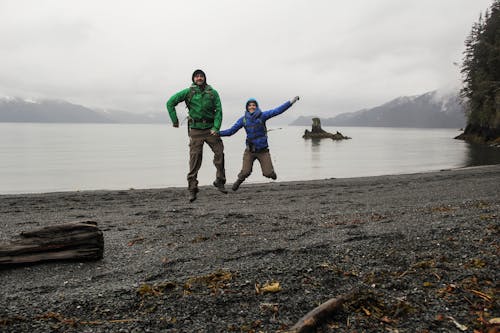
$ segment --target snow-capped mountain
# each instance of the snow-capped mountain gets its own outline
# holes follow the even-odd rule
[[[114,110],[110,111],[97,110],[60,100],[37,100],[23,99],[15,97],[4,97],[0,99],[0,122],[41,122],[64,123],[167,123],[168,116],[166,112],[160,113],[139,114],[128,112]]]
[[[383,127],[402,127],[425,128],[463,128],[466,124],[466,118],[463,105],[461,104],[458,94],[441,94],[436,91],[432,91],[421,95],[399,97],[379,106],[372,108],[349,113],[343,113],[331,118],[321,119],[322,126],[360,126]],[[311,117],[301,117],[290,125],[311,125]]]

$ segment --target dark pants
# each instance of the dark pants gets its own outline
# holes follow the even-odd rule
[[[190,129],[189,132],[190,141],[189,146],[190,150],[189,171],[187,178],[189,191],[197,190],[198,186],[197,175],[202,163],[203,151],[204,142],[206,142],[212,150],[214,154],[213,162],[216,168],[216,181],[220,183],[225,184],[226,181],[224,163],[224,147],[221,138],[210,134],[210,129],[206,129],[202,130],[198,129]]]
[[[250,175],[252,171],[254,161],[258,160],[261,166],[262,173],[264,177],[276,179],[276,173],[275,173],[271,159],[271,156],[268,149],[258,152],[251,152],[248,148],[244,150],[243,159],[243,163],[242,168],[239,174],[238,173],[238,178],[242,181]]]

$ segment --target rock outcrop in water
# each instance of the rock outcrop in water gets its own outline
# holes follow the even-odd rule
[[[304,133],[303,138],[308,139],[318,139],[329,138],[335,140],[339,140],[350,139],[352,138],[342,135],[338,130],[335,134],[327,132],[321,128],[321,123],[319,118],[313,118],[312,121],[313,121],[312,126],[312,130],[310,131],[306,129]]]

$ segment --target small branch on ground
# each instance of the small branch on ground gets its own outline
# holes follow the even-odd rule
[[[349,293],[329,300],[323,303],[308,313],[303,317],[289,330],[285,333],[306,333],[315,332],[318,327],[326,322],[329,317],[335,312],[342,308],[344,303],[353,299],[359,294],[359,290],[356,290]]]

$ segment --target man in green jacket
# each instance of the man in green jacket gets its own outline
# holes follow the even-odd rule
[[[192,75],[192,85],[189,87],[175,94],[167,101],[166,106],[174,127],[179,128],[179,122],[175,108],[179,103],[184,101],[189,111],[188,122],[188,130],[190,141],[189,146],[190,150],[189,171],[187,177],[190,203],[197,199],[198,187],[197,175],[202,163],[203,147],[205,142],[208,144],[214,153],[214,157],[213,162],[216,168],[216,179],[213,184],[217,189],[223,193],[227,193],[225,186],[224,148],[223,143],[218,134],[222,123],[222,108],[219,95],[216,90],[206,83],[206,74],[201,70],[197,68]]]

